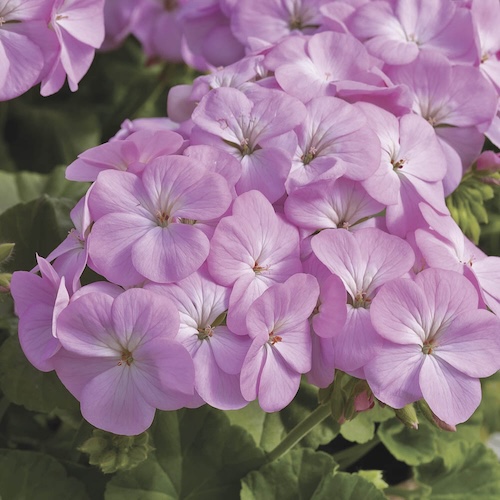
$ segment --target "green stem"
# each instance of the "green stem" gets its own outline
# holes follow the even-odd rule
[[[267,462],[271,462],[279,458],[291,449],[315,427],[331,415],[331,411],[329,403],[319,406],[287,434],[283,440],[267,455]]]
[[[371,441],[362,444],[358,444],[334,454],[333,455],[334,460],[339,464],[340,469],[344,470],[346,469],[355,463],[380,443],[380,439],[376,435]]]

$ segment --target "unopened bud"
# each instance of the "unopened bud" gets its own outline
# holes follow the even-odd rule
[[[410,404],[400,409],[394,409],[395,415],[406,427],[411,429],[418,430],[419,421],[418,420],[415,408],[414,408],[413,404]]]
[[[2,263],[10,258],[12,254],[15,244],[13,243],[3,243],[5,244],[0,244],[0,263]]]
[[[9,293],[10,291],[10,286],[12,275],[9,273],[0,273],[0,293]]]
[[[98,466],[105,473],[113,473],[120,470],[128,470],[133,468],[146,459],[153,447],[149,445],[149,436],[147,432],[141,434],[137,436],[127,436],[115,435],[101,430],[95,429],[92,437],[85,441],[79,450],[89,455],[89,464]]]
[[[423,416],[431,423],[436,427],[442,430],[450,432],[456,432],[456,427],[453,425],[447,423],[437,417],[432,411],[426,401],[422,399],[417,402],[419,408]]]

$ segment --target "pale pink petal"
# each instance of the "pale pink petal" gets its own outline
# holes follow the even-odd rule
[[[390,341],[399,344],[422,346],[426,338],[425,326],[431,318],[431,313],[428,309],[423,289],[409,279],[395,279],[382,286],[371,304],[370,311],[373,326],[380,335]],[[423,316],[429,318],[424,320]]]
[[[438,359],[443,360],[461,372],[471,377],[482,378],[490,376],[500,369],[500,320],[490,312],[482,310],[478,310],[467,314],[460,314],[451,320],[444,333],[439,337],[434,354]]]
[[[333,382],[335,369],[335,358],[333,344],[333,340],[330,338],[323,338],[312,333],[312,364],[311,371],[307,373],[307,378],[308,382],[319,387],[324,388],[328,387]]]
[[[218,366],[226,373],[235,375],[241,372],[242,365],[250,346],[251,340],[249,337],[237,335],[232,332],[225,326],[217,326],[213,336],[209,341],[212,349],[213,355]]]
[[[112,331],[122,346],[126,346],[131,351],[140,344],[141,348],[148,342],[157,337],[175,339],[179,329],[179,314],[173,302],[167,298],[142,289],[131,289],[116,297],[111,307],[111,317]]]
[[[57,334],[58,338],[66,350],[76,352],[82,356],[103,357],[107,358],[115,356],[118,360],[121,349],[119,340],[110,334],[113,330],[110,317],[113,300],[111,296],[100,293],[89,293],[72,302],[60,313],[57,324]]]
[[[355,375],[355,371],[364,366],[367,362],[373,358],[382,341],[381,337],[377,333],[374,329],[371,323],[369,310],[361,307],[357,308],[349,306],[347,312],[347,318],[344,327],[333,337],[336,367],[343,371]]]
[[[193,358],[195,364],[196,374],[195,380],[197,391],[204,400],[213,407],[224,410],[235,410],[247,405],[249,403],[242,396],[240,387],[239,372],[231,375],[223,371],[218,364],[214,356],[214,351],[208,342],[203,342]]]
[[[252,401],[257,399],[261,378],[263,368],[268,356],[268,352],[265,346],[260,339],[254,339],[245,358],[242,368],[240,378],[241,391],[244,398],[248,401]]]
[[[123,435],[136,435],[145,431],[152,423],[156,409],[149,405],[144,399],[134,380],[132,373],[133,367],[116,365],[105,372],[96,376],[83,389],[81,395],[81,411],[84,418],[94,426],[112,433]]]
[[[179,343],[160,336],[150,339],[148,334],[147,342],[141,342],[133,353],[133,361],[129,367],[123,365],[123,369],[131,369],[134,382],[148,404],[163,410],[175,410],[183,406],[193,394],[195,377],[195,372],[192,360],[186,349]]]
[[[385,341],[382,347],[364,367],[364,372],[367,381],[375,396],[382,402],[394,408],[401,408],[422,398],[419,382],[420,371],[425,358],[420,347],[416,345],[398,345]]]
[[[481,400],[481,385],[479,379],[472,378],[457,370],[444,361],[439,360],[431,355],[427,355],[421,369],[419,381],[423,396],[433,412],[439,418],[450,425],[455,425],[466,421],[478,407]]]
[[[53,336],[52,331],[53,308],[41,303],[35,303],[20,317],[18,331],[19,329],[19,340],[23,351],[30,363],[38,369],[45,372],[53,370],[54,366],[53,357],[61,347],[59,340]]]
[[[267,354],[267,358],[263,367],[259,382],[258,397],[260,407],[267,412],[272,412],[281,410],[291,402],[298,391],[300,383],[301,375],[289,366],[278,353],[268,346],[266,346]]]
[[[209,242],[204,233],[190,225],[184,224],[171,224],[166,227],[154,227],[146,231],[133,242],[131,257],[133,266],[140,274],[153,281],[160,283],[174,282],[184,279],[200,267],[209,254]]]
[[[94,224],[89,242],[89,254],[92,261],[92,268],[112,282],[124,286],[140,284],[144,280],[144,276],[137,271],[132,262],[132,245],[146,235],[154,227],[154,223],[139,215],[128,213],[115,213],[104,216]]]
[[[344,326],[347,316],[347,311],[346,302],[347,296],[345,288],[339,277],[335,275],[330,275],[321,285],[321,291],[319,301],[319,309],[318,313],[313,315],[312,323],[314,330],[318,336],[326,338],[335,336]]]

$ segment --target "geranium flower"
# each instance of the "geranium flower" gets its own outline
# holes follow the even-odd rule
[[[244,359],[250,344],[250,338],[234,334],[225,325],[221,324],[221,317],[228,308],[230,289],[216,284],[211,279],[205,267],[203,265],[200,270],[176,284],[161,285],[157,284],[148,284],[145,288],[169,298],[176,306],[180,314],[180,329],[176,337],[186,348],[192,357],[195,368],[195,389],[204,401],[214,407],[225,410],[242,408],[248,403],[241,395],[239,376]]]
[[[365,376],[376,397],[392,407],[400,408],[423,397],[437,416],[449,425],[455,425],[468,419],[479,405],[481,398],[481,387],[478,378],[490,376],[500,369],[500,320],[490,312],[477,309],[478,301],[477,293],[467,279],[455,272],[435,269],[427,269],[418,274],[415,279],[397,279],[383,286],[373,301],[370,312],[373,326],[384,342],[375,351],[372,358],[364,367]]]
[[[285,283],[272,286],[261,295],[250,307],[247,318],[247,326],[248,332],[253,341],[243,363],[241,374],[241,387],[243,395],[249,402],[257,398],[262,409],[269,412],[278,411],[290,403],[298,390],[302,373],[307,373],[311,368],[311,341],[308,318],[316,305],[319,289],[316,278],[310,275],[299,273],[288,279]]]
[[[334,343],[336,364],[339,369],[355,376],[363,376],[358,370],[371,358],[378,341],[377,335],[371,324],[369,308],[378,288],[391,279],[402,276],[410,270],[414,262],[415,257],[410,245],[398,237],[387,234],[376,228],[365,228],[353,233],[340,229],[323,231],[312,238],[311,245],[316,256],[334,274],[340,277],[348,293],[347,319],[343,329],[334,333]]]
[[[58,376],[71,393],[80,401],[82,414],[91,424],[115,434],[130,435],[140,434],[151,425],[156,408],[164,410],[175,410],[188,404],[194,393],[194,370],[191,358],[185,348],[174,339],[179,329],[179,315],[173,303],[164,297],[142,289],[129,289],[115,298],[105,293],[87,293],[69,304],[60,316],[57,325],[57,334],[64,348],[60,352],[55,363]]]
[[[231,201],[231,197],[227,183],[220,175],[209,171],[187,157],[172,155],[157,158],[147,165],[140,178],[132,173],[109,170],[100,173],[89,197],[89,209],[95,221],[90,238],[89,251],[92,262],[97,271],[114,283],[122,285],[133,285],[143,282],[146,278],[159,283],[181,280],[199,268],[209,254],[209,240],[201,230],[193,226],[192,221],[200,219],[215,219],[226,211]]]
[[[231,330],[238,334],[246,334],[245,319],[249,307],[255,299],[273,284],[283,282],[295,273],[303,271],[299,256],[299,238],[297,229],[277,216],[272,206],[259,191],[251,191],[239,196],[234,202],[232,216],[223,218],[218,224],[211,242],[210,254],[207,261],[210,273],[219,284],[233,288],[231,294],[227,322]]]

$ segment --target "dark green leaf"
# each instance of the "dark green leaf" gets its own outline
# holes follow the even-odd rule
[[[381,441],[393,456],[399,460],[411,465],[417,465],[429,462],[436,456],[437,448],[435,435],[437,431],[425,422],[421,422],[418,430],[410,429],[396,419],[392,419],[382,423],[378,430],[378,435]]]
[[[30,270],[36,265],[35,252],[45,257],[65,238],[72,225],[69,214],[74,202],[67,200],[56,200],[47,195],[25,204],[19,204],[7,210],[0,215],[0,242],[10,242],[16,244],[13,256],[6,264],[2,266],[4,271],[11,272],[18,270]]]
[[[376,422],[382,422],[394,417],[394,412],[387,407],[382,408],[381,406],[377,405],[372,409],[358,414],[354,419],[343,424],[340,429],[341,435],[346,439],[353,442],[361,443],[365,443],[371,440],[374,436]]]
[[[432,487],[431,500],[495,500],[500,498],[500,465],[495,454],[480,443],[472,444],[464,442],[459,442],[456,447],[455,464],[451,469],[446,466],[444,460],[440,457],[431,462],[416,469],[416,477],[419,481]]]
[[[19,170],[29,170],[39,172],[49,172],[57,165],[68,165],[83,151],[98,144],[100,135],[100,128],[97,115],[89,112],[88,105],[84,107],[79,107],[63,102],[60,97],[56,99],[43,100],[38,96],[34,99],[30,99],[30,95],[10,103],[8,125],[6,129],[6,138],[10,148],[10,152]]]
[[[57,460],[49,456],[34,452],[13,450],[0,450],[0,497],[7,500],[89,500],[82,484],[74,478],[67,477],[65,470]]]
[[[55,198],[67,198],[76,204],[79,198],[83,196],[88,188],[88,183],[82,183],[72,182],[65,179],[65,167],[58,167],[50,174],[41,174],[27,171],[14,173],[0,171],[0,213],[13,206],[19,203],[25,203],[36,199],[42,195],[45,194]]]
[[[241,500],[248,500],[313,499],[323,498],[316,494],[324,480],[332,475],[336,467],[334,460],[328,454],[305,449],[293,451],[278,461],[263,466],[260,470],[249,473],[242,481],[242,487]],[[329,498],[337,498],[335,495]]]
[[[16,404],[22,405],[30,410],[46,413],[52,412],[56,409],[63,409],[71,411],[78,411],[79,405],[75,399],[66,389],[59,380],[55,372],[44,373],[38,370],[29,363],[21,349],[17,337],[13,336],[6,340],[0,348],[0,387],[9,400]]]
[[[147,460],[131,471],[119,473],[109,483],[106,492],[106,500],[129,500],[138,499],[164,500],[168,499],[213,500],[238,498],[240,487],[240,480],[251,470],[258,468],[263,463],[264,455],[255,445],[247,432],[236,426],[232,426],[224,413],[206,406],[195,410],[182,410],[175,412],[158,412],[150,432],[152,444],[156,450]]]
[[[279,412],[273,413],[266,413],[259,406],[257,402],[253,402],[241,410],[226,412],[231,422],[241,426],[251,434],[258,446],[267,451],[271,451],[286,435],[286,434],[318,407],[317,388],[303,382],[298,393],[290,405]],[[303,439],[297,445],[312,448],[316,449],[319,445],[330,443],[338,434],[340,426],[329,417],[316,427]]]
[[[386,500],[386,496],[372,483],[357,474],[352,474],[340,472],[324,479],[320,487],[313,498],[315,500],[359,500],[363,499],[370,500]]]

